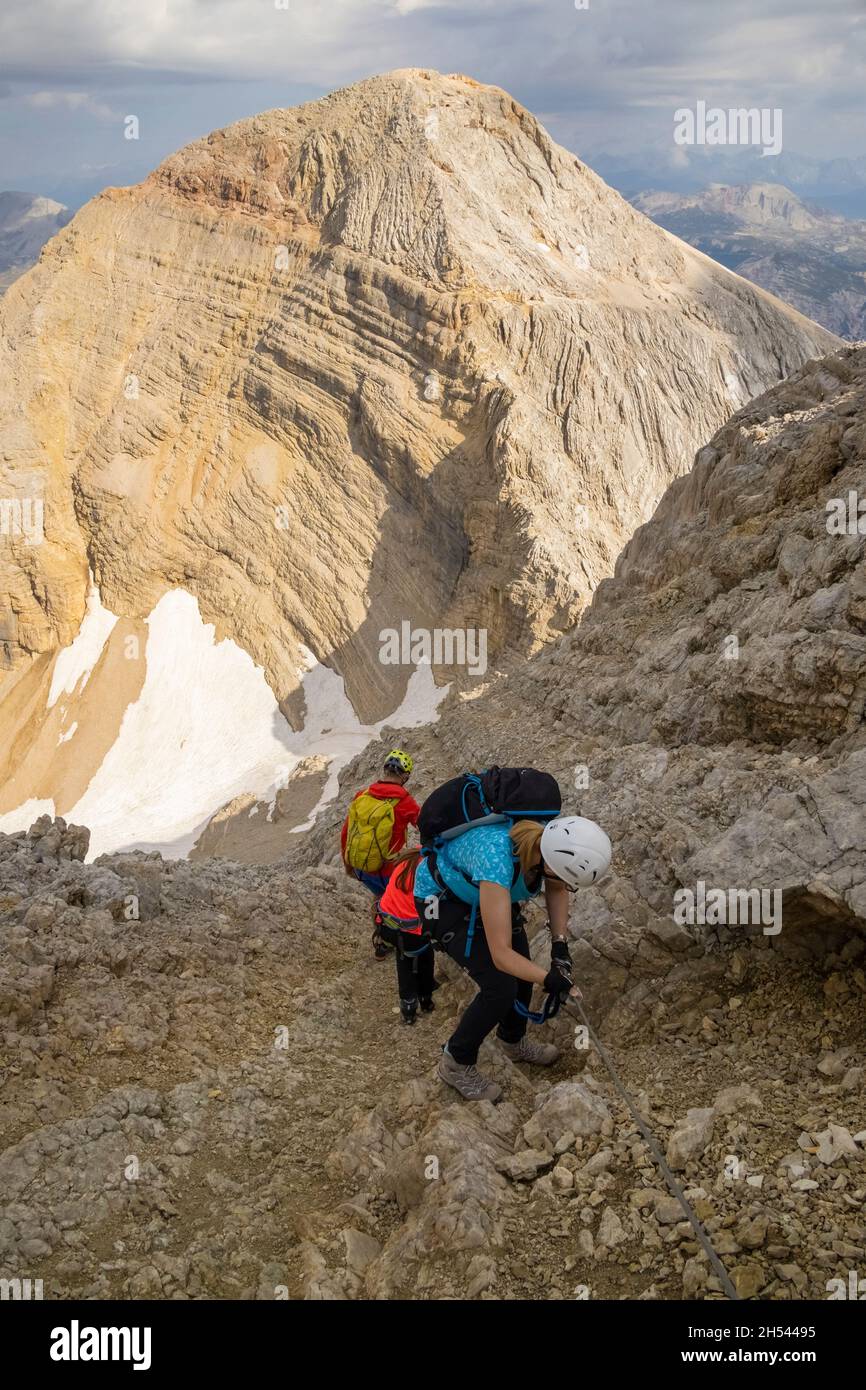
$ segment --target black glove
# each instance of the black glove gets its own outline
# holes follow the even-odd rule
[[[551,969],[555,968],[562,974],[567,975],[569,979],[573,979],[573,967],[567,941],[563,939],[553,939],[551,950]]]
[[[543,981],[543,988],[545,993],[559,996],[568,994],[572,987],[572,981],[556,967],[552,967]]]

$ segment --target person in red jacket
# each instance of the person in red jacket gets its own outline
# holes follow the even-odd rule
[[[431,1013],[435,1006],[431,995],[440,986],[434,977],[433,943],[430,929],[422,924],[414,894],[414,883],[417,860],[411,855],[403,855],[394,868],[378,905],[376,924],[381,939],[392,948],[395,958],[400,1014],[404,1024],[413,1025],[417,1020],[418,1012]]]
[[[413,760],[409,754],[399,749],[392,749],[385,760],[382,778],[355,794],[341,832],[341,852],[346,874],[357,879],[373,894],[374,952],[376,960],[385,960],[390,952],[380,938],[376,925],[378,902],[386,888],[393,868],[393,861],[405,850],[408,828],[417,824],[421,808],[405,787],[413,768]],[[365,797],[365,811],[370,807],[369,798],[386,804],[386,826],[393,814],[393,823],[387,846],[382,845],[372,831],[364,838],[365,827],[370,824],[370,817],[359,818],[358,808],[352,809],[361,797]],[[359,867],[350,862],[354,849],[349,843],[351,821],[354,836],[359,834],[363,844],[373,849],[370,868]]]

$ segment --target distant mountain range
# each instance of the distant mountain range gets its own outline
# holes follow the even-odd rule
[[[799,199],[789,188],[776,184],[754,183],[736,186],[714,185],[697,193],[644,192],[631,199],[633,205],[659,225],[732,270],[768,290],[841,337],[856,341],[866,339],[866,221],[853,221]]]
[[[625,155],[583,151],[596,171],[626,197],[631,198],[646,188],[666,189],[683,194],[703,191],[715,184],[736,185],[773,183],[791,190],[802,200],[851,218],[866,218],[866,157],[839,157],[825,161],[786,149],[779,156],[763,157],[759,147],[733,146],[697,146],[687,149],[680,147],[681,163],[673,166],[669,156],[650,149]]]
[[[70,220],[72,213],[63,205],[49,198],[22,192],[0,192],[0,294],[36,261],[44,243]]]

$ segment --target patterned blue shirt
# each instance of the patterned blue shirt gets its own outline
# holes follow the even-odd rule
[[[480,827],[468,831],[443,845],[437,852],[438,860],[466,874],[475,885],[484,882],[498,884],[510,890],[512,884],[514,869],[513,846],[507,823]],[[423,858],[416,872],[414,887],[415,896],[422,899],[438,895],[439,891]]]

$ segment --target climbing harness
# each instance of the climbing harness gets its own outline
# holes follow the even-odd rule
[[[723,1263],[711,1244],[708,1234],[690,1204],[680,1184],[667,1163],[646,1123],[633,1102],[629,1093],[620,1081],[612,1061],[591,1025],[579,1000],[573,999],[565,1003],[566,1011],[573,1016],[576,1009],[609,1073],[616,1089],[626,1105],[649,1147],[655,1161],[673,1195],[679,1202],[726,1294],[730,1300],[740,1300],[739,1295]]]

